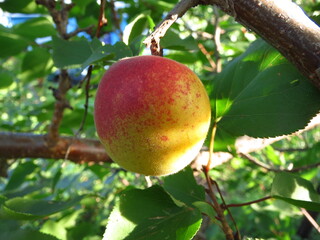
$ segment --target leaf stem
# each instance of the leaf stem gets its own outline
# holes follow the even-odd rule
[[[264,201],[269,199],[273,199],[272,198],[271,196],[265,196],[267,197],[263,197],[263,198],[248,202],[236,204],[232,204],[224,205],[224,208],[229,209],[227,208],[234,207],[240,207],[249,205]]]
[[[207,173],[210,169],[211,164],[213,155],[214,147],[214,140],[216,133],[217,126],[217,122],[215,121],[213,125],[212,131],[211,134],[210,142],[209,147],[209,158],[207,164],[205,168],[205,170]]]
[[[217,214],[217,218],[221,223],[221,227],[225,235],[227,240],[234,240],[233,232],[228,223],[224,215],[224,210],[218,202],[218,201],[215,195],[212,185],[214,182],[210,177],[208,173],[209,173],[211,163],[213,154],[214,146],[214,140],[216,132],[217,127],[217,123],[215,121],[214,123],[211,134],[209,149],[209,159],[207,165],[203,167],[203,169],[206,179],[208,186],[208,194],[213,204],[212,205],[213,208]]]

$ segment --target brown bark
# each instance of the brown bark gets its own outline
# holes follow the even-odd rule
[[[242,24],[242,25],[255,32],[275,48],[299,69],[301,73],[308,77],[317,88],[320,89],[320,28],[304,13],[302,9],[290,0],[238,0],[216,1],[214,0],[210,2],[219,6],[222,10],[235,17],[235,20]]]
[[[159,52],[160,46],[160,38],[164,36],[169,27],[190,8],[199,5],[215,5],[231,16],[237,21],[250,30],[255,32],[280,52],[285,57],[297,67],[301,73],[311,80],[312,83],[320,90],[320,29],[303,11],[299,6],[289,0],[196,0],[181,0],[172,11],[170,11],[165,19],[156,27],[154,31],[144,42],[151,50],[153,54]]]
[[[77,163],[88,162],[92,162],[96,163],[103,162],[111,162],[111,159],[107,155],[103,147],[99,141],[90,139],[78,139],[70,137],[58,137],[56,144],[50,147],[47,143],[47,135],[40,135],[17,133],[0,133],[0,158],[10,159],[11,158],[15,159],[18,158],[36,158],[67,159]]]

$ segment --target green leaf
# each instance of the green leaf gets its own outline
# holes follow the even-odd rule
[[[120,41],[118,42],[114,45],[112,46],[114,54],[115,54],[115,59],[113,60],[118,60],[125,57],[131,57],[132,55],[132,51],[130,49],[124,42]]]
[[[32,80],[43,77],[50,73],[51,68],[52,69],[53,65],[52,58],[51,60],[51,55],[46,49],[42,48],[34,48],[33,50],[26,53],[22,62],[21,69],[21,73],[18,77],[27,80]]]
[[[15,1],[17,0],[5,0],[5,1],[0,3],[0,8],[4,11],[15,13],[21,13],[29,4],[33,2],[33,0]]]
[[[61,68],[72,68],[81,67],[81,66],[87,59],[92,53],[92,49],[88,41],[84,39],[78,40],[68,41],[54,36],[53,39],[53,59],[56,67]]]
[[[0,234],[0,239],[13,240],[31,240],[29,239],[36,240],[57,240],[59,239],[53,236],[33,230],[29,229],[17,229],[19,230],[9,231],[2,231]]]
[[[173,9],[172,8],[174,7],[174,4],[172,3],[167,2],[169,1],[154,0],[150,0],[147,2],[149,2],[156,7],[165,11],[169,11]]]
[[[160,44],[162,48],[169,49],[186,51],[189,50],[198,50],[198,48],[197,44],[195,40],[191,35],[185,38],[181,38],[179,32],[179,31],[170,28],[166,33],[164,37],[161,40]]]
[[[166,53],[166,57],[172,59],[181,63],[188,64],[193,64],[199,60],[198,56],[193,52],[183,51],[170,51],[167,55]]]
[[[189,206],[193,206],[194,201],[204,201],[205,199],[205,192],[204,187],[197,184],[193,175],[192,169],[190,167],[186,167],[186,168],[182,170],[175,174],[171,175],[168,176],[163,179],[164,181],[163,187],[168,193],[176,199],[188,205]]]
[[[52,214],[65,210],[79,203],[79,202],[83,197],[82,195],[68,201],[53,201],[47,200],[31,199],[20,197],[13,198],[5,201],[1,207],[0,212],[0,218],[8,219],[27,220],[39,219]]]
[[[64,40],[57,37],[53,37],[53,59],[56,66],[60,68],[74,68],[79,67],[84,68],[89,65],[102,61],[108,61],[112,60],[115,61],[121,58],[126,57],[132,56],[132,53],[128,46],[122,42],[118,42],[114,45],[104,45],[97,39],[93,39],[92,43],[84,39],[79,40],[69,41]]]
[[[0,207],[7,199],[8,198],[2,195],[0,195]]]
[[[277,173],[273,181],[272,186],[271,193],[272,197],[283,200],[287,202],[296,206],[315,211],[320,211],[320,196],[315,190],[311,182],[308,181],[293,174],[284,172],[279,172],[281,173]]]
[[[0,58],[4,58],[9,57],[16,55],[27,48],[28,44],[28,41],[24,38],[19,35],[8,32],[6,32],[0,31],[0,46],[2,46],[0,53]]]
[[[82,68],[84,68],[91,64],[93,64],[97,62],[102,61],[111,60],[113,57],[114,56],[112,50],[113,52],[112,46],[110,45],[104,45],[94,50],[87,60],[82,64]]]
[[[127,190],[121,194],[119,201],[110,216],[104,235],[104,240],[112,240],[149,239],[151,238],[155,240],[172,239],[179,239],[183,240],[192,239],[192,238],[198,230],[202,221],[200,212],[197,209],[189,207],[178,207],[167,193],[159,186],[154,186],[144,190],[135,189]]]
[[[211,221],[213,221],[213,222],[217,221],[216,219],[216,215],[217,215],[214,210],[212,206],[208,203],[203,201],[196,201],[198,202],[194,202],[193,205],[197,207],[200,211],[201,213],[205,214],[210,217]]]
[[[138,37],[140,37],[145,29],[149,26],[149,29],[153,29],[155,25],[151,17],[150,16],[150,11],[148,11],[143,13],[142,13],[135,17],[125,28],[123,34],[123,41],[128,45]]]
[[[146,36],[142,35],[136,37],[130,42],[129,46],[131,51],[132,51],[132,55],[136,56],[137,55],[142,55],[144,50],[145,50],[145,44],[142,42],[145,40]]]
[[[0,70],[0,89],[8,88],[13,82],[14,79],[13,78],[12,74],[8,71],[1,69]]]
[[[94,48],[92,53],[86,61],[82,64],[82,68],[84,68],[89,65],[97,62],[104,61],[113,60],[115,61],[125,57],[129,57],[132,56],[132,52],[126,44],[122,42],[118,42],[114,45],[107,45],[96,47]]]
[[[20,35],[29,39],[32,40],[39,38],[55,35],[56,31],[52,22],[46,17],[40,17],[36,18],[33,18],[15,26],[14,25],[13,32],[16,34]]]
[[[66,227],[62,224],[64,223],[56,222],[54,221],[49,219],[42,225],[41,230],[42,233],[52,235],[57,237],[60,239],[66,239],[67,232]]]
[[[24,162],[19,164],[14,170],[5,188],[6,191],[9,191],[17,188],[26,181],[27,176],[32,173],[34,172],[34,170],[38,167],[31,161],[27,161],[29,162]]]
[[[218,124],[217,132],[224,131],[235,137],[243,135],[248,135],[254,137],[271,137],[293,133],[294,132],[305,127],[312,117],[318,113],[320,109],[320,95],[318,90],[303,76],[282,56],[273,48],[261,40],[254,42],[246,52],[227,65],[222,72],[216,78],[213,82],[213,90],[210,97],[213,110],[213,117]]]

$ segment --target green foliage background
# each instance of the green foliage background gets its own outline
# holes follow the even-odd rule
[[[212,123],[217,125],[215,149],[235,154],[233,159],[210,170],[210,176],[218,182],[227,203],[241,203],[271,195],[275,198],[258,204],[230,209],[244,238],[281,239],[299,239],[296,232],[302,218],[298,206],[319,211],[320,199],[314,188],[320,184],[319,171],[316,167],[294,175],[267,171],[236,155],[234,143],[238,136],[271,137],[289,134],[303,128],[320,109],[320,92],[274,49],[228,16],[213,7],[198,6],[192,9],[169,30],[161,42],[165,56],[185,64],[197,74],[206,86],[211,101],[213,116]],[[25,158],[21,159],[8,159],[5,166],[1,161],[0,194],[0,239],[83,239],[90,240],[101,239],[104,233],[107,239],[159,239],[190,239],[199,231],[195,239],[223,239],[224,235],[215,222],[214,214],[206,203],[203,176],[196,171],[194,178],[190,167],[175,175],[163,178],[150,178],[154,186],[150,187],[143,176],[124,171],[115,164],[76,164],[63,160]],[[103,45],[100,39],[94,37],[98,20],[99,6],[95,0],[76,0],[69,17],[81,28],[93,25],[92,36],[78,34],[67,41],[60,38],[46,9],[31,0],[23,1],[6,0],[0,3],[2,10],[11,13],[39,14],[22,23],[7,27],[0,25],[0,132],[30,132],[36,134],[45,134],[52,119],[55,100],[49,87],[57,87],[56,75],[60,68],[67,68],[74,81],[73,86],[68,92],[68,99],[73,110],[66,109],[60,130],[61,135],[72,136],[79,129],[84,112],[85,88],[78,85],[82,70],[93,64],[88,114],[81,138],[96,138],[93,116],[93,98],[101,76],[109,65],[121,58],[135,55],[150,54],[142,42],[154,26],[173,8],[176,1],[117,1],[115,17],[109,0],[105,12],[108,23],[102,30],[105,36],[113,36],[115,43]],[[263,163],[276,168],[293,168],[316,163],[320,158],[319,142],[320,132],[319,127],[284,139],[251,154]],[[222,31],[220,55],[223,71],[218,75],[199,46],[203,46],[214,60],[217,48],[212,38],[214,30],[213,16],[219,16]],[[315,21],[319,20],[320,1],[309,1],[298,2]],[[50,37],[47,41],[39,43],[39,38]],[[310,239],[320,236],[314,231]],[[295,151],[282,151],[282,149],[299,149]],[[292,191],[288,191],[288,186],[293,186]]]

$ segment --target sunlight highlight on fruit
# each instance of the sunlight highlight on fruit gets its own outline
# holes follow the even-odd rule
[[[210,124],[211,112],[209,99],[203,84],[195,74],[185,66],[175,61],[161,57],[151,56],[140,56],[123,59],[112,65],[103,77],[99,85],[96,97],[94,114],[97,133],[109,156],[122,167],[130,171],[147,175],[166,175],[174,173],[184,168],[195,158],[203,144]]]

